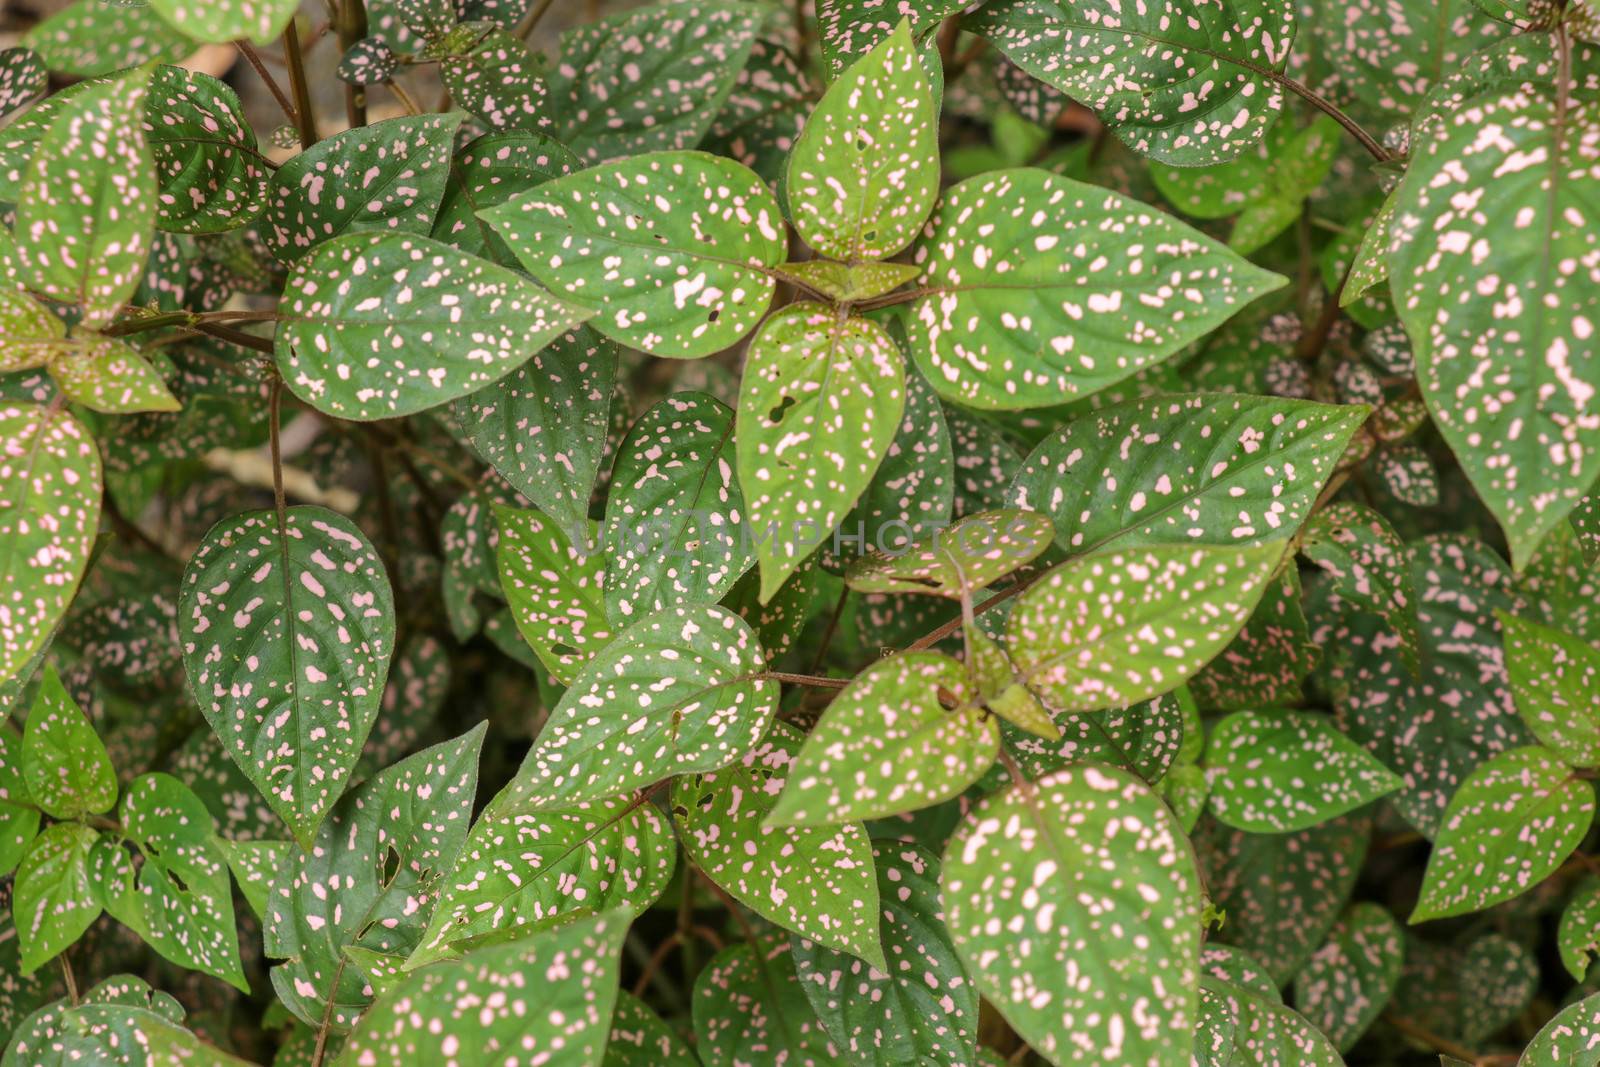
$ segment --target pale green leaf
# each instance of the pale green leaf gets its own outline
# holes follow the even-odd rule
[[[157,180],[142,122],[151,69],[143,68],[122,77],[91,86],[76,94],[55,113],[24,174],[17,200],[15,257],[20,276],[29,288],[50,297],[83,306],[88,324],[107,321],[136,288],[150,246],[157,210]]]
[[[864,318],[840,316],[827,305],[798,302],[771,316],[751,342],[742,378],[736,434],[739,481],[744,489],[761,572],[761,601],[768,601],[784,581],[833,530],[866,489],[895,436],[905,401],[905,365],[899,348],[885,330]]]
[[[990,410],[1039,407],[1088,396],[1166,358],[1218,326],[1257,297],[1282,287],[1286,279],[1260,269],[1170,216],[1105,189],[1062,178],[1042,169],[1024,168],[987,173],[948,189],[916,250],[920,288],[928,292],[910,307],[908,329],[912,350],[934,388],[951,400]]]
[[[1575,777],[1569,767],[1553,752],[1535,745],[1506,751],[1478,767],[1452,796],[1436,836],[1417,905],[1410,918],[1412,923],[1480,910],[1525,893],[1560,867],[1589,831],[1595,811],[1594,785]]]
[[[66,333],[66,325],[43,304],[21,291],[0,286],[0,373],[22,370],[43,366],[60,352]]]
[[[278,872],[290,863],[294,846],[291,842],[267,840],[235,841],[219,838],[216,843],[232,872],[242,894],[257,917],[264,919],[267,913],[268,896]]]
[[[790,213],[799,236],[820,255],[847,262],[883,259],[910,245],[927,217],[939,192],[938,109],[931,81],[905,21],[889,37],[842,73],[829,88],[805,124],[790,155],[785,184]]]
[[[1120,549],[1074,559],[1049,572],[1018,597],[1006,625],[1007,649],[1022,681],[1049,706],[1059,711],[1087,711],[1130,704],[1174,689],[1225,647],[1247,620],[1282,555],[1283,542],[1270,542],[1243,548],[1166,546]]]
[[[1586,493],[1600,469],[1600,451],[1584,429],[1600,410],[1593,321],[1600,316],[1600,236],[1585,189],[1600,180],[1600,101],[1569,102],[1566,89],[1530,84],[1498,88],[1449,109],[1412,148],[1411,162],[1399,192],[1389,261],[1394,301],[1415,349],[1419,384],[1436,424],[1484,503],[1501,524],[1519,568]]]
[[[850,566],[846,576],[850,588],[861,592],[928,593],[955,599],[973,595],[1038,557],[1049,548],[1056,533],[1048,517],[1029,510],[1001,509],[968,516],[942,528],[904,548],[865,556]]]
[[[22,772],[21,752],[22,744],[10,729],[0,727],[0,877],[10,874],[27,852],[38,832],[41,816],[32,798]],[[0,1038],[4,1035],[4,1003],[0,997]]]
[[[1593,1067],[1600,1062],[1600,994],[1595,994],[1569,1005],[1547,1022],[1525,1049],[1517,1063],[1517,1067]]]
[[[50,70],[73,77],[94,77],[153,60],[174,63],[193,52],[195,46],[156,14],[155,8],[94,0],[78,0],[33,27],[22,39],[22,43],[36,50]]]
[[[1308,828],[1372,802],[1402,787],[1402,781],[1361,747],[1343,735],[1326,716],[1305,713],[1241,711],[1228,716],[1213,727],[1205,753],[1211,810],[1226,824],[1251,832],[1279,833]]]
[[[942,897],[952,938],[978,987],[1028,1043],[1056,1064],[1169,1064],[1186,1062],[1197,1018],[1196,987],[1200,940],[1201,887],[1190,848],[1161,800],[1133,776],[1093,763],[1059,771],[1035,783],[1021,782],[983,800],[965,818],[945,849]]]
[[[579,911],[644,911],[665,888],[673,873],[677,845],[662,815],[650,804],[622,797],[559,809],[540,809],[530,804],[527,791],[514,779],[487,807],[468,836],[455,865],[438,885],[438,903],[421,941],[404,965],[407,971],[458,953],[477,938],[515,938]]]
[[[323,508],[303,505],[286,509],[282,526],[274,510],[247,512],[222,521],[207,534],[184,571],[179,608],[179,628],[186,674],[197,704],[228,752],[302,843],[307,845],[344,788],[379,709],[395,637],[395,606],[387,575],[374,548],[351,520]]]
[[[1592,959],[1600,953],[1600,877],[1591,874],[1577,885],[1563,908],[1557,931],[1557,945],[1563,965],[1576,981],[1583,982]]]
[[[1016,505],[1048,514],[1055,523],[1057,543],[1073,557],[1109,548],[1194,544],[1254,544],[1286,538],[1298,529],[1367,413],[1363,407],[1338,407],[1297,400],[1221,394],[1190,394],[1155,397],[1112,406],[1074,420],[1038,444],[1014,479],[1008,499]]]
[[[610,912],[588,917],[510,943],[483,948],[461,960],[444,962],[411,975],[365,1013],[346,1042],[338,1063],[347,1067],[399,1063],[478,1064],[503,1063],[597,1065],[607,1041],[620,972],[619,951],[628,929],[629,914]]]
[[[784,263],[774,268],[775,273],[784,279],[838,302],[862,301],[887,293],[914,279],[920,272],[916,265],[893,262],[868,262],[848,264],[819,259]]]
[[[238,930],[234,921],[231,883],[226,861],[205,804],[177,779],[165,774],[153,773],[140,776],[130,784],[118,812],[124,832],[145,858],[138,875],[138,901],[144,918],[138,933],[163,958],[221,979],[247,993],[249,989],[241,966]]]
[[[615,632],[607,617],[604,595],[603,559],[593,539],[593,524],[584,517],[580,530],[568,532],[534,509],[513,509],[495,503],[492,516],[500,537],[494,551],[502,591],[520,634],[554,678],[564,684],[573,682],[585,666],[612,640]]]
[[[767,270],[786,259],[785,227],[777,202],[758,176],[738,163],[695,152],[661,152],[585,170],[547,182],[482,214],[535,279],[573,300],[598,309],[593,328],[622,343],[661,356],[694,359],[731,346],[756,325],[771,300],[776,284]]]
[[[63,819],[107,812],[116,801],[118,791],[116,775],[105,746],[75,700],[63,686],[54,666],[47,665],[25,727],[20,750],[22,777],[27,786],[27,798],[49,815]]]
[[[127,414],[145,411],[170,412],[179,410],[181,405],[171,392],[164,378],[143,354],[118,339],[90,334],[84,334],[58,347],[57,354],[50,364],[51,377],[66,397],[94,411],[117,414]]]
[[[1496,613],[1503,632],[1506,670],[1514,700],[1522,720],[1539,740],[1576,767],[1600,766],[1600,710],[1596,706],[1596,694],[1600,692],[1600,652],[1587,642],[1556,629],[1503,613]]]
[[[75,821],[52,824],[37,837],[17,870],[12,907],[21,948],[21,970],[27,975],[75,943],[101,913],[101,905],[90,876],[88,857],[100,834],[93,829]]]
[[[788,782],[768,820],[772,826],[824,826],[882,817],[926,807],[957,796],[988,772],[998,753],[1000,736],[996,721],[979,706],[962,663],[936,652],[911,652],[879,660],[860,673],[832,700],[806,738],[788,773]]]
[[[878,928],[879,906],[869,838],[859,821],[824,827],[772,827],[767,824],[786,781],[797,770],[795,760],[803,738],[799,731],[785,723],[774,723],[764,739],[732,764],[714,772],[684,776],[674,783],[671,800],[673,815],[690,861],[734,898],[773,923],[827,947],[849,953],[885,972],[886,966]]]
[[[720,769],[750,750],[766,731],[776,708],[779,685],[761,676],[766,663],[756,637],[739,617],[715,605],[671,607],[624,630],[579,671],[561,698],[514,780],[519,803],[550,807],[607,799],[673,775]]]

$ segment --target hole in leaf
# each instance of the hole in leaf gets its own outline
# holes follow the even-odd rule
[[[768,418],[769,422],[775,425],[782,421],[788,409],[794,405],[795,401],[793,397],[785,395],[779,404],[768,413]]]

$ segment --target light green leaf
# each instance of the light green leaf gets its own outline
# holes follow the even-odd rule
[[[55,113],[24,174],[17,201],[15,262],[26,286],[46,296],[83,306],[88,325],[105,322],[136,289],[150,245],[157,211],[157,178],[144,132],[143,111],[151,73],[147,67],[118,78],[93,85],[76,94]]]
[[[981,991],[1031,1046],[1057,1064],[1166,1064],[1187,1061],[1196,1019],[1201,890],[1191,850],[1162,801],[1133,776],[1091,763],[1057,772],[1035,783],[1020,782],[984,799],[964,818],[945,850],[942,897],[955,947]]]
[[[601,1067],[700,1067],[700,1062],[665,1021],[640,999],[624,990],[619,990],[611,1021],[611,1030]]]
[[[52,824],[38,836],[17,870],[12,907],[21,948],[21,970],[28,975],[76,942],[101,913],[101,905],[90,878],[88,857],[100,834],[93,829],[75,821]]]
[[[454,863],[466,837],[476,787],[478,758],[486,727],[481,724],[464,735],[422,751],[382,771],[347,794],[321,826],[313,849],[292,853],[293,863],[280,872],[271,893],[264,929],[265,955],[280,960],[271,970],[272,986],[287,1009],[310,1026],[329,1025],[336,1034],[351,1029],[373,999],[360,969],[349,966],[343,949],[352,946],[402,958],[417,946],[437,900],[439,879]]]
[[[1325,716],[1294,712],[1241,712],[1227,716],[1213,727],[1206,750],[1211,809],[1221,822],[1251,832],[1279,833],[1308,828],[1365,805],[1402,787],[1403,782],[1361,747],[1344,736]]]
[[[1548,1021],[1524,1050],[1517,1067],[1594,1067],[1600,1060],[1597,1047],[1600,1043],[1600,994],[1595,994],[1569,1005]]]
[[[1247,620],[1283,553],[1283,542],[1270,542],[1243,548],[1164,546],[1122,549],[1074,559],[1049,572],[1018,597],[1007,623],[1007,649],[1022,681],[1048,705],[1059,711],[1087,711],[1130,704],[1176,688],[1225,646]]]
[[[728,97],[769,12],[764,6],[723,0],[688,0],[650,5],[577,28],[563,35],[559,62],[551,88],[561,139],[593,164],[654,151],[692,149],[705,134]]]
[[[66,325],[45,306],[24,292],[0,286],[0,374],[43,366],[60,352],[66,332]]]
[[[1300,551],[1331,577],[1330,591],[1355,609],[1372,612],[1384,620],[1399,640],[1401,653],[1412,673],[1420,671],[1421,644],[1417,621],[1417,601],[1404,542],[1385,518],[1370,508],[1347,501],[1332,501],[1311,518],[1305,528]]]
[[[1354,812],[1304,831],[1281,834],[1251,834],[1225,827],[1211,819],[1200,823],[1193,839],[1211,902],[1228,917],[1213,938],[1246,950],[1263,963],[1275,984],[1286,985],[1321,943],[1347,903],[1365,857],[1371,835],[1371,818]]]
[[[1419,138],[1398,196],[1389,263],[1394,301],[1415,349],[1418,381],[1435,423],[1486,506],[1502,525],[1518,568],[1586,493],[1600,469],[1600,450],[1584,429],[1600,410],[1592,320],[1600,316],[1600,266],[1595,263],[1596,229],[1584,223],[1592,212],[1584,189],[1600,179],[1600,101],[1570,102],[1566,90],[1531,84],[1495,89],[1449,110]]]
[[[745,491],[761,573],[760,599],[765,603],[817,545],[825,540],[866,489],[895,436],[905,401],[905,360],[894,340],[877,325],[859,317],[843,317],[821,303],[795,303],[771,316],[749,345],[741,387],[736,433],[739,480]]]
[[[298,7],[296,0],[151,0],[151,6],[187,38],[197,41],[228,43],[240,38],[248,38],[258,44],[270,44],[281,34]]]
[[[781,264],[773,269],[778,276],[839,302],[863,301],[887,293],[914,279],[921,272],[915,265],[891,262],[867,262],[851,264],[815,259]]]
[[[868,835],[859,821],[824,827],[774,827],[767,825],[786,781],[796,770],[796,756],[804,736],[792,726],[774,722],[765,739],[730,765],[714,772],[684,776],[674,783],[670,805],[690,862],[737,900],[771,922],[829,948],[845,951],[887,972],[878,926],[878,896]]]
[[[1367,414],[1363,406],[1338,407],[1297,400],[1218,394],[1167,395],[1116,405],[1073,420],[1039,444],[1016,475],[1009,496],[1010,503],[1051,515],[1060,547],[1073,556],[1114,548],[1192,544],[1248,545],[1290,537],[1305,521],[1317,496]]]
[[[287,509],[282,527],[274,510],[247,512],[222,521],[208,533],[184,570],[178,620],[186,675],[197,704],[235,762],[305,846],[345,787],[378,710],[395,638],[395,605],[383,563],[360,530],[348,519],[320,507],[298,506]]]
[[[481,938],[513,939],[581,911],[643,911],[660,895],[673,875],[677,845],[663,818],[652,805],[623,797],[556,810],[538,809],[516,779],[491,802],[472,829],[453,869],[438,883],[438,903],[421,941],[404,965],[407,971],[456,954],[465,946]]]
[[[771,826],[823,826],[884,817],[929,806],[958,796],[987,772],[997,756],[1000,738],[996,720],[980,708],[962,663],[936,652],[911,652],[879,660],[856,676],[832,701],[807,736],[788,773],[788,783],[767,821]]]
[[[117,800],[117,777],[106,749],[95,730],[61,682],[54,666],[46,665],[25,729],[21,747],[21,771],[29,799],[47,814],[64,819],[107,812]]]
[[[293,846],[292,842],[267,840],[235,841],[218,838],[215,843],[232,871],[241,892],[257,917],[263,919],[267,916],[269,893],[279,871],[284,869],[291,863]]]
[[[1507,750],[1475,769],[1451,799],[1434,842],[1412,923],[1478,911],[1526,892],[1556,870],[1578,846],[1594,821],[1595,794],[1593,785],[1576,777],[1555,752],[1534,745]]]
[[[884,259],[909,245],[929,215],[939,190],[938,109],[932,84],[912,39],[908,22],[902,21],[898,29],[834,80],[806,122],[790,155],[785,185],[791,215],[798,235],[820,255],[845,262]]]
[[[430,234],[435,239],[449,243],[472,255],[488,258],[510,267],[517,267],[519,262],[479,212],[499,205],[529,189],[580,169],[580,163],[570,150],[548,136],[528,130],[512,130],[483,135],[470,143],[452,158],[449,179]]]
[[[765,932],[754,942],[740,942],[720,951],[700,973],[695,983],[692,1010],[697,1052],[705,1067],[747,1067],[781,1058],[799,1067],[843,1067],[848,1062],[826,1032],[797,977],[790,940],[777,933]]]
[[[743,493],[735,476],[734,412],[703,392],[676,393],[657,403],[634,424],[619,449],[613,466],[604,529],[607,552],[606,610],[609,617],[625,622],[678,604],[718,602],[752,564]]]
[[[1561,631],[1497,611],[1503,634],[1506,672],[1520,717],[1536,737],[1574,766],[1587,767],[1600,765],[1600,715],[1594,697],[1600,690],[1600,652],[1587,642]]]
[[[36,51],[52,71],[75,77],[95,77],[154,60],[175,63],[192,53],[195,46],[158,16],[154,8],[91,0],[78,0],[33,27],[21,41]]]
[[[165,774],[149,773],[132,781],[118,811],[125,835],[137,845],[145,860],[138,873],[138,902],[144,919],[137,932],[158,954],[176,963],[221,979],[246,993],[250,992],[241,965],[228,868],[210,816],[203,802],[177,779]]]
[[[43,646],[67,610],[87,564],[99,524],[103,477],[98,449],[86,427],[65,407],[43,408],[30,403],[0,402],[0,440],[7,444],[0,452],[0,559],[6,560],[0,579],[0,680],[16,677]]]
[[[1404,952],[1403,930],[1393,916],[1379,904],[1365,902],[1353,905],[1337,920],[1327,940],[1295,978],[1295,1003],[1298,1011],[1330,1038],[1341,1053],[1351,1048],[1386,1008],[1399,982]]]
[[[1086,397],[1166,358],[1218,326],[1257,297],[1282,287],[1286,279],[1258,268],[1172,217],[1105,189],[1062,178],[1040,169],[1024,168],[987,173],[948,189],[915,253],[926,295],[911,305],[908,328],[912,350],[930,382],[946,398],[979,408],[1000,409],[1040,407]]]
[[[1294,31],[1293,5],[1282,0],[1238,0],[1198,6],[1176,0],[1163,0],[1130,9],[1114,0],[996,0],[964,22],[965,28],[992,41],[1015,65],[1096,111],[1137,153],[1172,165],[1197,166],[1229,160],[1259,139],[1281,110],[1284,95],[1275,75],[1286,63]]]
[[[714,605],[672,607],[640,621],[621,633],[578,672],[553,712],[515,779],[518,802],[546,808],[607,799],[671,776],[721,768],[749,750],[765,733],[777,706],[779,684],[761,676],[765,663],[756,637],[737,615]]]
[[[968,516],[919,539],[902,551],[873,553],[850,565],[846,576],[849,587],[860,592],[899,593],[927,593],[955,599],[974,594],[1034,560],[1049,548],[1056,533],[1048,517],[1029,510],[1001,509]]]
[[[515,272],[428,239],[400,233],[355,234],[324,244],[295,265],[279,306],[280,320],[275,338],[277,364],[289,389],[311,406],[343,419],[370,420],[406,415],[452,401],[505,377],[546,345],[589,318],[593,313],[554,299]]]
[[[565,531],[535,509],[512,509],[495,503],[493,513],[499,539],[495,554],[502,590],[520,634],[550,672],[562,684],[572,683],[583,669],[612,639],[615,632],[607,618],[604,595],[603,559],[593,541],[592,523],[583,518],[580,537]]]
[[[458,961],[447,961],[409,976],[367,1012],[348,1038],[338,1063],[345,1067],[381,1063],[503,1063],[598,1064],[608,1036],[620,973],[619,952],[629,926],[629,913],[610,912],[572,922],[507,944],[484,948]]]
[[[1576,981],[1583,982],[1592,959],[1600,953],[1600,877],[1591,874],[1577,885],[1563,908],[1557,932],[1557,945],[1563,964]]]
[[[342,235],[371,231],[420,235],[430,233],[448,181],[453,142],[463,116],[456,114],[394,117],[332,136],[291,158],[274,173],[270,201],[263,220],[272,233],[265,245],[280,262],[290,265],[321,244]]]
[[[503,378],[457,401],[452,411],[475,449],[509,484],[568,531],[587,531],[589,503],[603,459],[619,356],[615,344],[597,335],[590,326],[581,326],[548,344]]]
[[[894,961],[889,972],[881,972],[853,957],[803,939],[793,939],[792,956],[801,985],[830,1037],[852,1063],[888,1067],[915,1063],[922,1067],[964,1067],[971,1062],[977,1038],[978,994],[963,970],[943,921],[939,895],[940,865],[936,856],[916,845],[878,840],[872,848],[881,907],[880,932],[886,958]]]
[[[785,229],[778,204],[760,178],[738,163],[696,152],[663,152],[638,157],[556,178],[482,214],[535,278],[559,293],[599,310],[593,327],[615,340],[659,356],[694,359],[729,347],[756,325],[772,298],[776,284],[766,271],[786,259]]]
[[[106,413],[125,414],[147,411],[170,412],[179,410],[181,405],[168,388],[166,381],[145,356],[127,344],[114,338],[85,334],[59,346],[49,370],[56,384],[69,399],[92,410]]]
[[[37,833],[41,816],[32,798],[23,774],[21,758],[22,742],[7,728],[0,727],[0,877],[10,874],[27,852]],[[3,1024],[4,1006],[0,1001],[0,1023]],[[1,1036],[6,1028],[0,1024]]]

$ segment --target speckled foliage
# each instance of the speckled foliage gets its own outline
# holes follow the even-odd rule
[[[35,0],[0,19],[0,1063],[335,1067],[1600,1067],[1600,399],[1600,9],[1594,0],[1011,0]]]

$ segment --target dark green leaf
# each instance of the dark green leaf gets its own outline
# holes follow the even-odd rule
[[[1364,902],[1351,906],[1336,922],[1323,946],[1317,950],[1295,979],[1295,1003],[1298,1010],[1332,1040],[1341,1053],[1349,1050],[1385,1009],[1399,981],[1404,953],[1404,935],[1396,919],[1380,905]]]
[[[694,987],[693,1018],[698,1054],[705,1067],[743,1067],[779,1059],[799,1067],[842,1067],[847,1061],[828,1035],[799,981],[788,938],[768,932],[753,943],[743,942],[724,948],[701,972]]]

